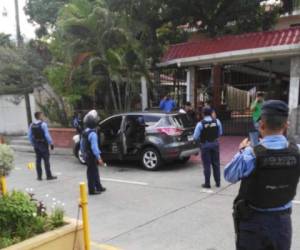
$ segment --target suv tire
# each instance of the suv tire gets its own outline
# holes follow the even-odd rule
[[[142,165],[144,169],[148,170],[153,171],[157,170],[162,164],[161,155],[160,157],[159,151],[152,147],[146,147],[142,152],[140,158],[141,165]]]
[[[76,147],[76,157],[77,157],[79,162],[83,165],[86,165],[86,163],[84,159],[83,160],[83,156],[80,149],[80,145],[79,145],[77,146]]]

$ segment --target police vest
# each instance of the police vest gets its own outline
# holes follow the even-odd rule
[[[44,132],[42,128],[42,122],[38,122],[40,123],[34,123],[31,125],[31,129],[33,138],[33,141],[39,143],[47,143],[47,142]]]
[[[204,121],[201,121],[203,129],[202,130],[200,138],[200,142],[203,143],[208,142],[212,142],[216,141],[219,136],[219,128],[218,130],[217,120],[208,121],[202,120]]]
[[[247,201],[251,205],[255,207],[264,209],[267,208],[274,208],[283,206],[294,199],[296,192],[300,174],[300,153],[297,145],[293,143],[290,143],[288,148],[279,150],[274,150],[268,149],[261,145],[259,145],[254,148],[254,152],[256,157],[256,167],[249,177],[242,180],[238,197],[238,200],[242,199]]]
[[[93,158],[94,156],[91,145],[91,142],[89,140],[89,136],[92,132],[96,132],[96,130],[92,129],[88,131],[84,131],[82,135],[82,147],[83,153],[82,151],[83,157],[86,160]]]

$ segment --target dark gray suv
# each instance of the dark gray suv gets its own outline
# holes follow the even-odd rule
[[[164,162],[177,161],[181,163],[186,163],[192,155],[198,154],[199,150],[199,146],[197,142],[193,140],[193,133],[195,125],[186,114],[172,114],[145,112],[131,112],[112,116],[100,122],[98,128],[99,143],[104,161],[117,160],[132,160],[139,161],[142,166],[148,170],[157,170]],[[79,140],[79,135],[73,137],[74,143],[74,153],[81,163],[85,164],[80,151]],[[143,125],[137,124],[136,121],[143,121]]]

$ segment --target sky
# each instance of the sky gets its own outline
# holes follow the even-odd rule
[[[14,0],[0,0],[0,33],[2,32],[7,34],[11,34],[13,36],[11,37],[16,37],[16,28],[15,15]],[[19,4],[20,22],[20,27],[22,36],[26,39],[30,39],[35,37],[35,35],[34,30],[35,30],[34,26],[27,21],[28,17],[26,16],[24,12],[24,8],[26,1],[27,0],[18,0]],[[7,16],[4,15],[4,13],[7,13]]]

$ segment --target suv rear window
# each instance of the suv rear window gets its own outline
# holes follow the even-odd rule
[[[156,116],[152,115],[154,116],[148,115],[144,115],[143,118],[144,116],[144,120],[146,124],[146,125],[151,126],[157,123],[161,118],[160,116]]]
[[[173,116],[170,118],[173,120],[177,127],[185,128],[189,128],[194,127],[193,121],[192,121],[188,118],[186,114],[181,114]]]

